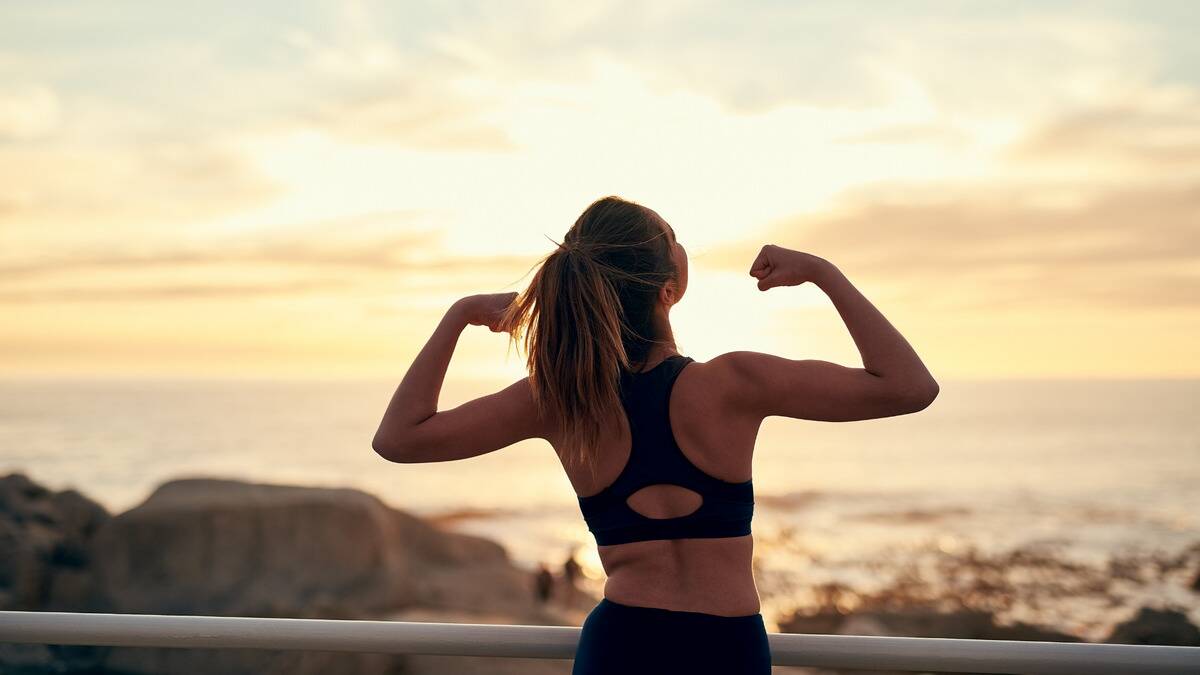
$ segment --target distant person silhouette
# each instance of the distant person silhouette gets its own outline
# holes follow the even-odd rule
[[[547,565],[543,562],[539,562],[535,577],[534,585],[535,589],[535,597],[540,604],[544,604],[550,600],[553,590],[554,582],[554,578],[553,574]]]
[[[569,551],[568,556],[563,565],[563,578],[565,587],[564,600],[564,605],[571,606],[577,597],[578,587],[578,581],[582,573],[582,568],[576,557],[578,548],[574,547]]]

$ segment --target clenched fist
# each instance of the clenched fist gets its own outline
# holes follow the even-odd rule
[[[508,308],[519,294],[515,292],[505,292],[507,293],[481,294],[464,297],[455,303],[454,308],[471,325],[487,326],[493,332],[503,332],[500,322]]]
[[[750,275],[758,279],[758,287],[761,292],[777,286],[794,286],[817,280],[831,267],[831,263],[821,257],[769,244],[763,247],[751,266]]]

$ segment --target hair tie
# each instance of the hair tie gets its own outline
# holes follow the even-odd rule
[[[569,242],[564,241],[563,243],[559,245],[560,249],[566,254],[579,253],[587,255],[587,250],[576,242],[575,241]]]

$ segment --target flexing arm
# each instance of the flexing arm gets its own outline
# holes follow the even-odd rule
[[[763,249],[750,272],[764,291],[775,286],[792,286],[812,281],[828,295],[847,327],[862,357],[863,368],[852,368],[821,360],[795,360],[754,352],[733,352],[713,359],[724,372],[731,392],[730,405],[758,418],[774,415],[826,421],[847,421],[909,414],[926,408],[940,392],[938,384],[909,343],[872,303],[831,263],[816,256],[771,245]]]
[[[391,399],[372,442],[373,449],[384,458],[397,463],[439,462],[468,458],[494,451],[528,438],[545,437],[547,429],[535,406],[528,380],[524,378],[495,393],[472,400],[449,410],[438,411],[439,394],[452,356],[461,333],[467,325],[487,325],[494,332],[500,332],[498,321],[502,310],[513,300],[514,292],[472,296],[459,301],[452,306],[411,365]]]
[[[933,397],[938,389],[937,383],[913,348],[904,337],[889,321],[847,278],[837,267],[828,261],[814,281],[828,296],[839,313],[858,349],[866,372],[920,398]]]
[[[457,303],[445,314],[432,335],[414,360],[391,398],[372,443],[374,449],[382,455],[391,457],[397,453],[397,449],[416,427],[436,413],[441,388],[452,356],[461,333],[469,325],[460,307]]]

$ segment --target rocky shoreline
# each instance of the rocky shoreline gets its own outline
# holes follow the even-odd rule
[[[581,593],[569,607],[537,601],[531,573],[514,564],[503,545],[489,539],[450,531],[437,523],[391,507],[372,495],[356,489],[275,485],[214,478],[181,478],[163,483],[141,504],[115,515],[75,490],[52,491],[17,472],[0,478],[0,610],[135,613],[579,625],[597,599]],[[204,672],[243,673],[344,673],[392,675],[434,673],[570,673],[571,661],[283,651],[81,647],[0,643],[0,670],[6,673],[75,673],[160,675]],[[827,608],[781,621],[781,631],[795,632],[1063,641],[1079,641],[1078,637],[1048,628],[1023,624],[1000,625],[992,614],[968,608],[868,605],[846,612],[834,599]],[[1135,617],[1115,629],[1106,642],[1200,645],[1200,631],[1182,613],[1146,607]]]
[[[207,478],[186,478],[164,482],[142,503],[115,516],[76,490],[50,491],[19,472],[0,478],[0,609],[54,611],[349,619],[381,619],[478,623],[578,625],[595,600],[581,595],[574,608],[538,603],[534,595],[530,573],[514,565],[502,545],[488,539],[444,530],[357,489],[286,486]],[[570,673],[570,661],[556,661],[282,651],[80,647],[0,644],[0,671],[7,673],[87,672],[158,675],[208,672],[237,673],[498,673]]]

